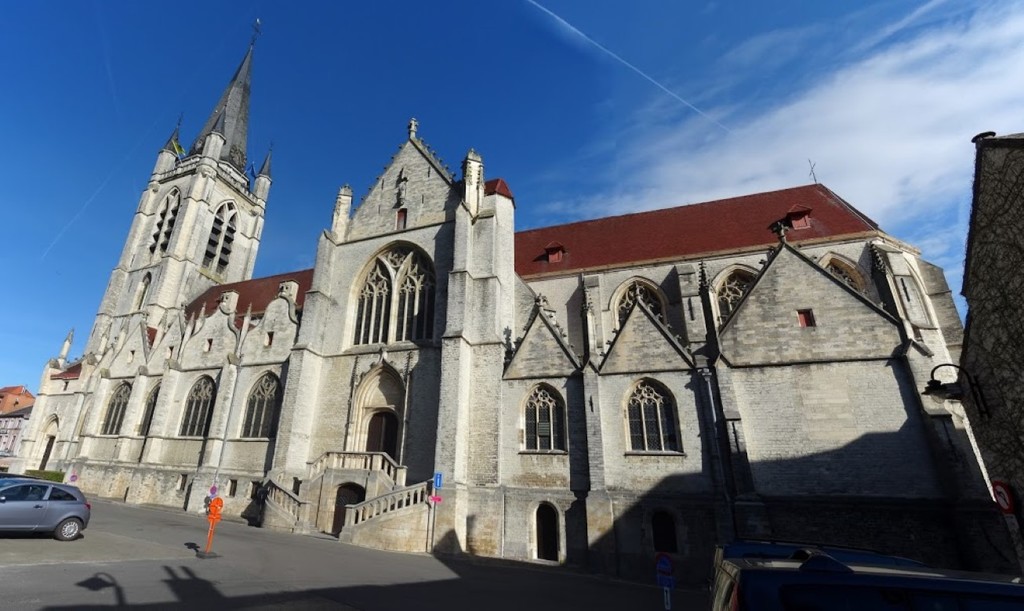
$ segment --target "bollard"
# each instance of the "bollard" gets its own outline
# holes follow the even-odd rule
[[[197,557],[204,559],[219,557],[218,555],[211,552],[212,544],[217,523],[221,520],[221,516],[223,505],[223,500],[219,497],[213,497],[207,508],[207,518],[209,522],[209,527],[207,541],[205,551],[196,553]]]

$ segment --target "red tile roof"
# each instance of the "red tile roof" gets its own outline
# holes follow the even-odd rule
[[[696,204],[518,232],[515,238],[515,267],[518,274],[525,277],[553,273],[564,273],[587,269],[612,267],[641,262],[690,257],[706,253],[738,250],[775,244],[778,237],[768,228],[793,210],[810,209],[810,227],[788,232],[789,242],[796,242],[878,230],[878,225],[821,184],[805,186]],[[553,241],[565,246],[560,260],[549,262],[546,250]]]
[[[773,246],[778,238],[768,227],[793,212],[810,211],[809,228],[792,230],[786,235],[791,243],[879,230],[877,224],[824,186],[815,184],[771,192],[518,232],[515,237],[515,267],[518,274],[525,277],[549,273],[563,273],[751,248]],[[312,281],[313,269],[308,269],[211,287],[186,307],[186,316],[198,315],[205,305],[206,314],[214,312],[223,293],[232,289],[239,293],[237,313],[244,313],[251,303],[253,314],[261,314],[277,295],[280,283],[286,280],[298,281],[297,309],[301,309]],[[512,198],[512,193],[503,179],[492,179],[486,183],[486,194],[496,193]],[[561,260],[549,262],[547,253],[552,250],[562,250]]]
[[[23,385],[16,386],[11,386],[0,388],[0,395],[12,394],[19,395],[27,394],[31,397],[31,392]]]
[[[253,315],[264,313],[267,307],[277,296],[281,283],[290,280],[297,282],[299,286],[296,298],[296,309],[302,309],[306,292],[310,289],[313,276],[313,269],[307,269],[272,276],[213,286],[199,296],[186,307],[186,317],[189,318],[200,313],[205,303],[205,311],[208,316],[218,307],[222,293],[232,290],[238,292],[237,313],[242,314],[251,306]]]
[[[80,378],[82,367],[82,363],[78,362],[62,372],[50,376],[52,380],[72,380]]]
[[[507,183],[502,178],[495,178],[497,179],[492,179],[485,182],[485,195],[500,194],[514,201],[514,197]]]

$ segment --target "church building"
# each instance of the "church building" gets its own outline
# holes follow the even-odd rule
[[[72,336],[47,365],[14,470],[61,470],[89,495],[200,512],[215,487],[227,517],[294,532],[325,532],[355,545],[577,565],[609,574],[649,578],[657,552],[672,555],[680,582],[707,580],[714,544],[737,537],[805,541],[874,548],[945,566],[996,570],[1013,561],[966,424],[946,402],[921,395],[936,364],[958,362],[962,328],[941,270],[822,184],[516,232],[516,208],[529,207],[502,178],[488,178],[482,156],[471,149],[453,174],[427,146],[414,119],[388,167],[356,205],[350,187],[341,187],[319,238],[314,268],[253,278],[272,182],[270,153],[248,177],[247,125],[253,56],[251,46],[201,131],[185,151],[176,130],[159,152],[80,358],[69,359]]]

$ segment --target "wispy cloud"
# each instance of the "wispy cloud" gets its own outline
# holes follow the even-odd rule
[[[818,179],[901,238],[922,244],[927,257],[957,268],[962,258],[973,167],[972,135],[989,129],[1002,133],[1021,131],[1024,88],[1024,5],[994,5],[963,17],[929,25],[880,47],[832,72],[820,74],[808,86],[776,104],[732,113],[733,134],[716,137],[699,121],[667,118],[663,113],[648,117],[653,128],[621,136],[611,189],[581,207],[590,215],[623,213],[789,187],[809,182],[807,160],[814,160]]]
[[[592,38],[571,24],[563,18],[546,8],[534,0],[525,0],[530,4],[535,7],[553,20],[565,31],[579,38],[632,71],[642,78],[703,118],[726,132],[731,130],[714,118],[673,91],[636,66]]]
[[[797,28],[780,29],[757,35],[741,43],[722,56],[720,62],[728,66],[755,67],[761,70],[784,64],[804,53],[804,45],[808,39],[822,34],[826,29],[820,25],[811,25]]]

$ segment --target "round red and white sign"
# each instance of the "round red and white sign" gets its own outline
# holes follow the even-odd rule
[[[1004,514],[1014,514],[1014,498],[1010,487],[1008,483],[1001,481],[995,480],[991,482],[993,494],[996,502]]]

